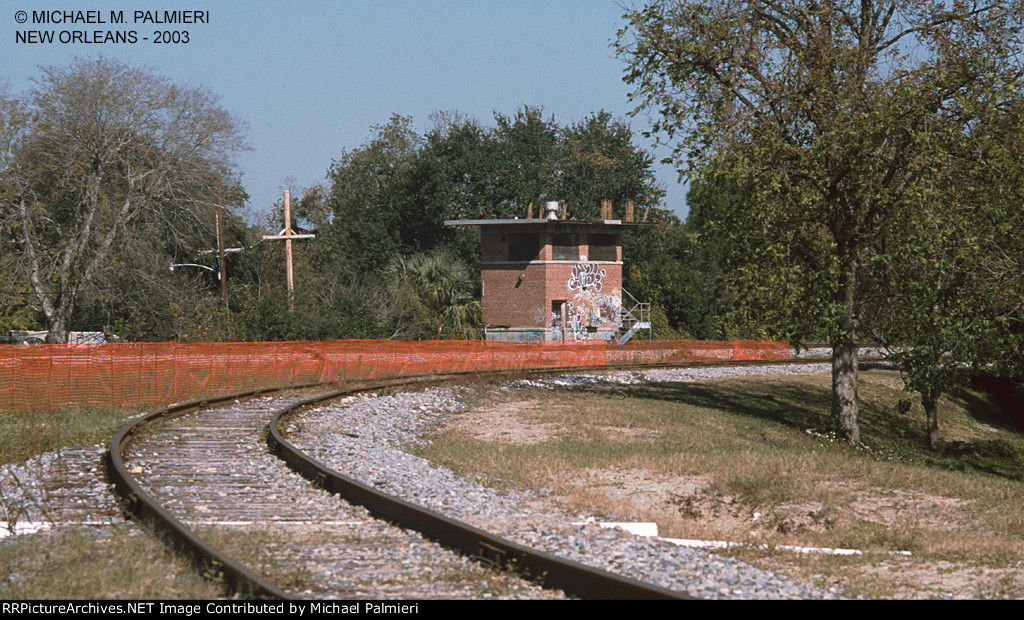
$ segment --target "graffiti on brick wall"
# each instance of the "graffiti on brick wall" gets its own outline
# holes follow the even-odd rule
[[[599,293],[603,287],[603,280],[607,275],[607,270],[594,263],[577,263],[572,269],[570,278],[567,283],[569,290],[579,292],[591,289]]]
[[[581,262],[574,265],[567,283],[568,290],[573,294],[573,300],[567,302],[565,310],[568,331],[576,341],[585,340],[594,337],[601,337],[596,330],[603,327],[616,329],[621,325],[622,319],[621,293],[617,288],[603,295],[604,280],[608,273],[597,264]],[[556,317],[556,327],[561,318]]]

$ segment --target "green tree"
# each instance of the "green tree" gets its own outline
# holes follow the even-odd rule
[[[413,129],[411,118],[394,115],[386,125],[373,127],[374,136],[369,142],[354,150],[344,152],[332,165],[328,175],[330,187],[326,200],[331,212],[330,227],[321,230],[316,240],[317,245],[332,244],[335,252],[359,272],[369,272],[381,269],[392,256],[415,249],[422,226],[431,224],[414,207],[410,176],[417,154],[422,147],[422,137]]]
[[[43,325],[40,321],[40,313],[31,304],[31,293],[27,286],[17,288],[17,278],[7,277],[0,280],[8,282],[0,292],[0,336],[6,336],[10,330],[43,330]]]
[[[685,225],[673,214],[657,209],[651,211],[647,226],[628,229],[623,233],[623,252],[627,259],[624,266],[624,288],[637,299],[651,303],[655,319],[664,321],[664,325],[655,325],[654,338],[721,339],[727,336],[723,302],[727,301],[720,277],[718,260],[698,232]]]
[[[108,326],[118,336],[131,341],[234,341],[243,337],[236,325],[238,312],[243,308],[249,295],[258,295],[261,274],[256,270],[254,245],[259,239],[257,232],[229,212],[225,222],[225,244],[227,248],[244,248],[242,252],[228,252],[225,260],[229,307],[225,310],[220,294],[219,267],[214,230],[203,230],[206,234],[179,244],[167,243],[160,230],[136,228],[133,232],[134,242],[122,245],[119,252],[111,259],[110,268],[100,273],[82,293],[72,321],[81,330],[105,330]],[[168,265],[181,263],[206,267],[177,267],[171,272]],[[232,197],[232,203],[241,202],[240,197]]]
[[[559,129],[553,118],[545,120],[540,108],[525,107],[512,116],[494,114],[495,126],[489,128],[456,112],[438,113],[433,114],[434,128],[426,134],[425,147],[418,158],[417,201],[420,211],[436,214],[440,219],[480,219],[525,217],[530,203],[538,209],[542,200],[556,200],[559,159]]]
[[[570,218],[585,219],[598,217],[601,200],[610,199],[620,210],[631,200],[640,210],[657,205],[664,193],[654,178],[652,157],[633,143],[633,133],[625,122],[615,120],[606,112],[599,112],[563,129],[553,118],[545,119],[540,108],[525,107],[512,116],[495,114],[495,126],[488,129],[453,112],[436,117],[435,129],[427,133],[419,181],[421,212],[428,205],[447,219],[465,219],[525,217],[532,202],[535,217],[540,217],[543,202],[564,200],[570,205]]]
[[[496,144],[492,132],[475,121],[466,119],[457,113],[433,114],[434,128],[426,133],[424,147],[418,154],[415,171],[417,194],[416,198],[420,211],[432,213],[439,222],[445,219],[473,219],[497,217],[505,209],[510,195],[497,180],[497,171],[500,167]]]
[[[1024,214],[1021,210],[1024,175],[1024,150],[1021,146],[1024,124],[1018,110],[1012,110],[995,125],[973,127],[974,143],[993,154],[978,162],[976,157],[950,158],[956,174],[936,176],[930,188],[922,185],[921,206],[910,218],[900,223],[893,243],[882,243],[867,286],[882,293],[876,303],[867,303],[872,336],[892,350],[890,358],[899,366],[907,389],[918,393],[926,416],[927,443],[932,450],[938,447],[938,402],[941,395],[965,387],[972,373],[995,370],[1008,376],[1018,373],[1015,343],[1024,321],[1024,271],[1020,262],[1024,252]]]
[[[1021,90],[1020,31],[1023,14],[1021,1],[936,3],[922,0],[784,0],[662,2],[629,12],[616,47],[629,64],[626,81],[634,85],[638,109],[656,113],[654,132],[673,145],[675,162],[693,178],[717,175],[730,178],[750,200],[747,211],[730,213],[731,237],[749,248],[751,270],[770,288],[797,289],[801,302],[792,312],[819,317],[833,348],[833,425],[850,443],[858,443],[857,364],[865,302],[862,283],[883,234],[895,229],[921,205],[917,198],[934,175],[949,173],[950,150],[973,151],[971,127],[1002,114],[1006,102]],[[961,140],[934,139],[954,135]]]
[[[556,196],[567,201],[574,217],[580,219],[598,219],[602,200],[611,200],[618,219],[623,219],[626,202],[633,202],[640,213],[659,204],[665,193],[655,180],[653,173],[653,156],[634,144],[634,134],[624,121],[614,120],[608,112],[601,111],[563,129],[560,136],[560,161]]]
[[[697,238],[700,257],[699,270],[714,272],[706,278],[707,286],[716,297],[721,338],[781,339],[798,342],[827,340],[827,327],[819,314],[798,311],[822,301],[815,296],[828,286],[830,255],[824,235],[812,227],[797,225],[771,226],[772,222],[751,222],[751,215],[758,212],[757,197],[746,190],[729,171],[714,171],[692,181],[688,197],[689,213],[686,226]]]
[[[375,127],[371,139],[361,147],[344,153],[331,167],[328,189],[318,189],[299,199],[297,213],[319,226],[317,236],[305,255],[317,280],[330,271],[357,274],[358,289],[349,289],[370,304],[376,337],[472,337],[480,325],[469,302],[478,284],[479,232],[446,228],[444,220],[526,217],[531,202],[538,218],[544,200],[558,200],[560,192],[588,192],[578,199],[594,203],[584,208],[576,197],[565,197],[574,207],[571,218],[597,217],[601,199],[633,200],[639,210],[655,205],[663,193],[654,180],[651,157],[634,145],[628,126],[602,112],[564,130],[538,108],[525,107],[512,116],[495,114],[493,127],[487,127],[456,112],[434,113],[432,129],[420,137],[408,117],[394,116],[387,125]],[[427,267],[443,256],[459,269],[456,278],[450,270]],[[326,283],[316,287],[316,293],[341,289]],[[450,308],[446,310],[436,296],[445,290]],[[436,278],[440,291],[428,288],[426,277]],[[412,324],[413,315],[428,328],[423,333]]]
[[[937,407],[940,396],[963,386],[973,370],[987,362],[989,356],[1003,339],[1004,317],[994,306],[1000,301],[992,296],[996,291],[984,270],[986,249],[963,219],[952,224],[927,217],[919,217],[904,224],[919,243],[903,243],[892,258],[897,262],[888,270],[895,286],[883,305],[886,320],[878,321],[883,337],[879,339],[891,347],[890,357],[900,368],[907,389],[918,393],[925,413],[928,447],[934,450],[938,445]]]
[[[629,127],[601,112],[563,130],[552,118],[545,118],[539,108],[525,107],[512,116],[495,114],[493,127],[487,127],[456,112],[433,113],[434,127],[423,136],[416,133],[408,117],[395,116],[387,126],[375,127],[373,140],[336,160],[329,175],[330,187],[324,200],[332,214],[324,239],[344,249],[362,271],[377,271],[393,257],[445,247],[454,248],[463,260],[472,265],[479,250],[469,237],[443,227],[443,220],[526,217],[531,202],[538,217],[543,201],[565,199],[573,205],[572,218],[597,217],[601,199],[609,198],[621,205],[631,199],[639,210],[656,204],[663,194],[654,179],[652,158],[632,143]],[[310,212],[322,213],[322,207],[314,199]]]
[[[198,239],[211,239],[214,215],[212,208],[218,180],[229,184],[234,172],[233,157],[243,147],[240,124],[217,105],[217,99],[206,91],[178,86],[155,74],[108,58],[93,60],[78,59],[66,66],[44,67],[32,92],[0,102],[0,127],[4,135],[0,143],[0,218],[15,240],[16,256],[6,258],[30,287],[34,302],[46,316],[51,342],[65,342],[76,307],[85,292],[103,288],[98,284],[111,269],[134,271],[130,256],[196,248]]]
[[[533,203],[536,215],[544,201],[557,199],[560,189],[557,185],[560,171],[559,152],[562,139],[561,132],[553,116],[544,121],[542,108],[525,107],[510,117],[495,113],[495,128],[491,133],[495,166],[493,183],[500,193],[500,217],[526,217],[529,204]]]

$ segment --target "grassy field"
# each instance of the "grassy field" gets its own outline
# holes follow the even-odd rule
[[[893,598],[957,597],[962,598],[1024,597],[1024,437],[1002,410],[979,393],[964,393],[942,401],[939,416],[942,450],[926,450],[923,412],[892,371],[862,372],[860,389],[863,447],[855,448],[836,441],[825,431],[830,403],[830,378],[826,375],[798,375],[656,384],[597,390],[519,392],[498,404],[489,399],[438,435],[423,454],[462,473],[487,476],[494,484],[549,489],[560,504],[623,520],[657,521],[661,536],[751,543],[730,553],[752,563],[824,587],[842,587],[848,595]],[[867,553],[850,557],[780,551],[782,545],[851,548]]]

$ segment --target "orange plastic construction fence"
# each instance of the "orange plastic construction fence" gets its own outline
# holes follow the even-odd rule
[[[132,343],[60,345],[0,345],[0,410],[51,410],[68,406],[119,407],[154,406],[257,388],[347,379],[364,379],[443,372],[587,366],[703,360],[789,359],[789,343],[762,341],[666,341],[615,343],[343,340],[337,341],[250,343]]]

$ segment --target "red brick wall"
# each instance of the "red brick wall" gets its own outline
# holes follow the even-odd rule
[[[551,300],[572,300],[576,292],[569,289],[568,282],[572,275],[572,269],[576,263],[520,263],[516,264],[483,264],[482,269],[483,293],[483,322],[490,326],[533,327],[551,327]],[[602,294],[611,295],[622,288],[622,264],[599,263],[599,268],[606,271],[602,284]],[[524,278],[519,281],[520,274]]]
[[[490,326],[533,327],[545,327],[545,294],[544,263],[518,263],[514,264],[482,265],[483,299],[483,323]],[[521,274],[523,279],[519,280]]]

